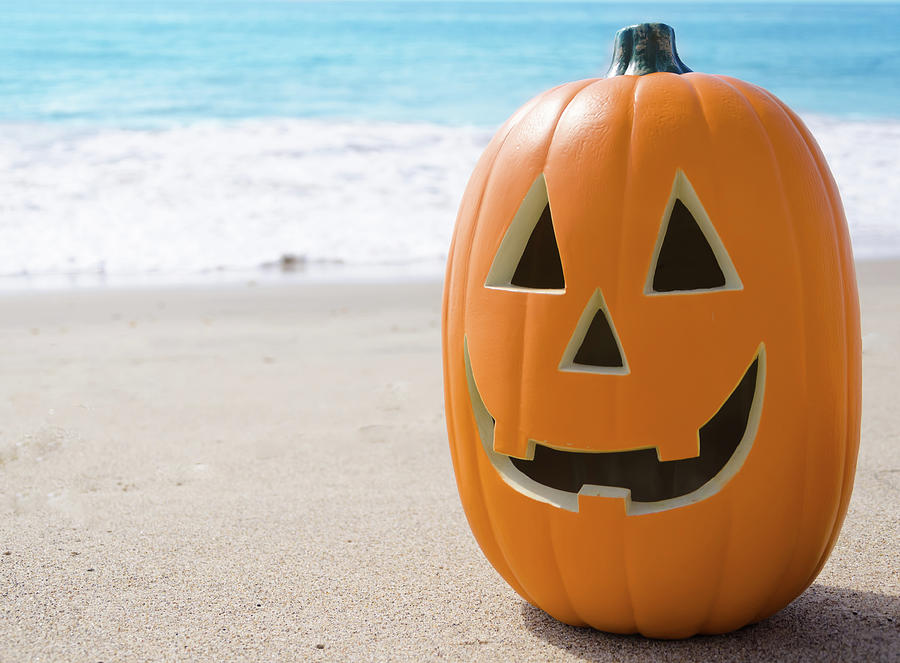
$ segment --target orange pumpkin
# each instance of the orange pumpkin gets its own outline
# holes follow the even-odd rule
[[[691,72],[677,59],[671,27],[647,23],[621,30],[608,77],[564,84],[528,102],[498,131],[478,163],[463,197],[450,252],[444,292],[443,343],[447,424],[458,489],[471,527],[488,560],[522,597],[565,623],[666,638],[730,631],[773,614],[799,595],[816,577],[835,542],[849,501],[857,456],[860,415],[860,334],[854,266],[840,196],[819,148],[799,118],[770,92],[736,79]]]

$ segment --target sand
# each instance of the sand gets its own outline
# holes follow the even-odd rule
[[[0,294],[0,661],[282,660],[683,661],[897,661],[900,657],[900,427],[897,372],[900,367],[900,262],[860,264],[864,344],[864,420],[856,488],[841,538],[821,576],[807,592],[777,616],[729,635],[663,642],[568,627],[523,602],[486,563],[469,531],[456,494],[442,414],[439,283],[287,284],[104,289]]]

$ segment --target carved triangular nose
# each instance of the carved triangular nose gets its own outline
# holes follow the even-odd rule
[[[574,364],[589,366],[616,367],[623,367],[623,361],[606,312],[600,308],[595,314],[584,338],[573,360]]]
[[[624,353],[609,312],[599,288],[590,299],[581,316],[560,363],[560,370],[616,374],[627,374],[629,371]]]

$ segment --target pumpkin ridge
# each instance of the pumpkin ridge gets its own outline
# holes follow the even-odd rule
[[[585,83],[565,104],[557,116],[550,138],[547,142],[542,161],[541,173],[545,171],[547,166],[547,157],[558,131],[560,122],[567,110],[579,95],[593,85],[599,79],[587,79]],[[566,587],[564,573],[560,565],[553,519],[544,517],[542,524],[548,528],[551,540],[551,549],[553,560],[553,572],[562,588]],[[582,624],[586,623],[576,608],[568,590],[561,592],[561,596],[569,610]],[[527,345],[525,338],[531,325],[528,324],[529,318],[529,308],[530,297],[526,297],[523,313],[524,323],[522,345]],[[525,385],[521,378],[524,368],[522,363],[519,363],[519,383],[520,395],[516,402],[521,405],[523,398],[522,391]],[[516,413],[516,427],[520,428],[521,413],[519,408]],[[560,249],[560,259],[565,275],[565,257]],[[549,202],[549,184],[547,189]]]
[[[579,88],[575,94],[568,100],[561,110],[557,117],[555,122],[547,144],[547,148],[544,153],[543,164],[541,171],[544,174],[547,164],[546,162],[550,147],[556,138],[560,122],[571,104],[584,92],[597,83],[601,82],[604,79],[596,78],[580,79],[577,83],[583,83],[583,86]],[[549,187],[548,189],[548,199],[549,197]]]
[[[496,532],[496,516],[491,509],[491,503],[484,503],[487,518],[492,536],[497,545],[497,549],[501,556],[511,576],[515,579],[517,587],[524,587],[511,563],[504,547],[500,545]],[[559,119],[577,95],[592,83],[596,79],[588,79],[567,84],[554,89],[554,92],[559,92],[562,88],[570,86],[576,88],[568,99],[564,101],[552,125],[555,132]],[[488,459],[484,457],[483,453],[478,453],[476,463],[480,492],[484,494],[487,479],[485,475],[486,468],[482,467],[486,464],[491,474],[491,479],[503,480],[496,476],[496,472]],[[485,180],[482,198],[488,190],[495,172],[492,167]],[[514,129],[512,125],[497,153],[498,157],[506,143],[507,139]],[[531,603],[536,605],[538,603],[525,591],[518,592]],[[480,218],[481,205],[473,226],[473,238],[477,230],[478,222]],[[466,262],[466,275],[464,281],[467,285],[469,278],[469,258]],[[538,97],[542,100],[546,99],[548,95],[546,93]],[[521,123],[530,112],[522,116],[518,122]],[[548,149],[552,141],[547,142]],[[558,569],[554,568],[555,572],[559,574]],[[478,281],[483,285],[483,279]],[[527,318],[527,309],[524,314]],[[467,297],[467,291],[463,298]],[[536,103],[535,108],[540,104]]]
[[[779,175],[781,169],[776,150],[766,125],[754,102],[753,94],[760,94],[760,88],[730,77],[720,77],[729,85],[737,90],[742,97],[746,100],[765,136],[765,141],[771,151],[782,201],[786,204],[786,216],[791,219],[790,226],[795,256],[794,265],[801,265],[797,236],[796,225],[793,220],[794,215],[784,188],[783,178]],[[781,596],[784,592],[784,581],[790,574],[800,548],[799,526],[794,533],[794,544],[783,570],[777,579],[767,599],[756,614],[753,621],[758,621],[780,610],[785,604]],[[809,479],[808,474],[810,446],[807,432],[803,447],[803,455],[804,461],[802,471],[795,473],[802,477],[803,485],[796,520],[801,524],[809,508],[809,498],[808,491]],[[809,357],[804,355],[804,400],[808,402],[809,382]],[[800,289],[800,301],[805,311],[809,298],[805,295],[806,285],[801,273],[801,278],[796,279]],[[802,330],[801,336],[806,337],[806,315],[799,317],[799,323]],[[799,589],[801,594],[808,584]],[[791,590],[789,595],[800,594]],[[778,604],[773,608],[772,603]]]
[[[851,403],[853,392],[845,388],[844,393],[845,409],[848,413],[844,438],[842,466],[841,497],[829,537],[820,559],[807,584],[811,584],[824,566],[835,544],[845,517],[855,477],[857,455],[849,452],[847,448],[849,440],[858,439],[859,417],[859,402]],[[781,102],[778,98],[771,95],[773,100],[787,116],[803,140],[811,157],[815,164],[820,179],[831,201],[832,219],[836,231],[845,236],[844,226],[835,219],[834,210],[839,210],[843,216],[843,207],[836,193],[836,185],[831,174],[824,163],[820,150],[802,120]],[[851,380],[851,372],[850,367],[855,366],[850,353],[859,345],[851,342],[857,335],[849,319],[846,326],[847,332],[845,339],[845,384]],[[852,253],[838,251],[838,259],[842,275],[856,282],[855,269]],[[858,321],[858,297],[853,297],[851,292],[849,307],[855,310],[853,319]],[[846,284],[842,301],[846,320],[846,309],[848,305]],[[857,348],[856,355],[861,354]]]
[[[706,107],[703,102],[703,97],[701,92],[695,84],[695,82],[701,82],[711,78],[718,79],[718,76],[696,72],[692,72],[678,78],[679,82],[691,92],[696,102],[698,108],[702,117],[702,126],[707,135],[709,140],[712,142],[711,129]]]
[[[843,378],[837,382],[841,385],[844,417],[844,432],[837,446],[840,454],[839,471],[841,490],[831,520],[828,539],[821,545],[815,567],[801,587],[801,592],[810,586],[822,569],[835,543],[849,503],[849,492],[845,482],[849,480],[851,491],[854,476],[856,455],[848,453],[847,440],[853,438],[846,433],[854,424],[855,415],[850,414],[850,400],[851,391],[847,386],[852,364],[850,353],[851,338],[856,335],[848,331],[852,324],[849,320],[843,331],[842,344],[844,348],[841,371]],[[779,99],[764,89],[756,88],[760,95],[768,99],[781,114],[786,122],[798,136],[805,149],[805,153],[815,167],[815,172],[821,186],[828,196],[830,203],[827,211],[832,231],[836,234],[844,235],[836,216],[838,212],[843,216],[842,205],[835,198],[835,186],[832,179],[826,176],[816,150],[810,143],[811,137],[800,119],[790,112]],[[847,268],[845,261],[846,256],[839,246],[835,246],[835,259],[841,275],[841,297],[837,298],[841,308],[841,318],[847,321],[847,308],[845,279]],[[847,463],[847,455],[852,455],[853,470],[848,471]],[[852,264],[852,253],[849,260]]]
[[[725,536],[726,542],[723,548],[723,554],[718,556],[715,568],[715,580],[714,587],[710,593],[710,600],[707,605],[706,613],[699,623],[693,628],[697,632],[710,632],[709,622],[714,618],[714,607],[719,603],[723,587],[723,577],[734,543],[733,539],[734,529],[732,522],[735,507],[733,500],[728,496],[727,515],[724,519],[724,526],[727,530]],[[702,118],[702,127],[707,136],[708,142],[713,142],[712,132],[706,107],[703,102],[703,96],[701,90],[694,84],[708,78],[716,77],[701,73],[689,73],[679,78],[692,93]],[[719,522],[720,528],[723,523]]]
[[[727,529],[727,539],[723,554],[719,556],[716,571],[715,589],[710,594],[711,599],[708,604],[706,614],[696,630],[700,633],[712,633],[710,624],[716,617],[716,606],[720,605],[724,587],[723,578],[730,563],[736,544],[734,539],[735,529],[732,523],[736,508],[733,500],[728,496],[728,509],[727,515],[724,519],[724,524]],[[694,95],[703,117],[703,126],[709,140],[713,141],[712,130],[704,101],[703,91],[697,84],[702,86],[710,82],[715,85],[723,83],[718,76],[694,72],[684,76],[683,79]],[[736,94],[743,96],[732,87],[728,86]]]
[[[816,166],[816,172],[823,189],[827,191],[831,200],[831,194],[814,154],[804,136],[793,119],[784,110],[783,106],[777,103],[774,96],[763,90],[762,94],[770,99],[785,117],[788,123],[799,136],[805,147],[808,157]],[[803,586],[803,591],[814,581],[829,554],[832,534],[821,548],[815,568]],[[845,469],[846,449],[846,443],[842,440],[838,446],[841,454],[840,467],[840,472],[842,488]],[[842,399],[845,403],[845,411],[848,391],[846,387],[847,361],[846,351],[843,355],[844,364],[842,372],[846,378],[841,382],[844,394]],[[835,520],[842,520],[840,513],[843,494],[836,505],[830,529],[833,535]],[[833,205],[830,205],[828,211],[832,229],[835,230],[836,222],[834,216]],[[846,304],[842,296],[840,300],[842,317],[846,317]],[[841,252],[836,252],[838,264],[843,267]],[[844,338],[845,345],[848,339]]]
[[[633,151],[635,124],[635,119],[638,107],[638,91],[643,79],[638,77],[632,86],[631,93],[632,103],[628,117],[629,121],[625,176],[621,195],[623,200],[620,206],[624,217],[626,213],[626,206],[630,200],[628,193],[632,182],[635,178]],[[629,549],[630,528],[627,520],[622,524],[623,544],[620,548],[625,580],[625,596],[629,609],[632,631],[641,631],[638,624],[634,575],[630,556],[625,552]],[[626,231],[620,227],[619,232],[619,247],[620,255],[626,255],[625,250]],[[614,412],[620,412],[623,397],[620,389],[615,389],[615,405]],[[617,300],[621,301],[621,290],[626,287],[625,279],[619,278],[616,288]],[[615,429],[617,434],[621,434],[619,418],[617,416]]]
[[[578,624],[569,622],[572,626],[584,626],[589,624],[576,605],[568,586],[565,569],[568,566],[559,564],[560,557],[559,546],[559,525],[557,521],[548,518],[546,522],[549,528],[552,554],[557,577],[563,591],[561,593],[572,614],[576,617]]]
[[[777,168],[777,153],[770,137],[766,126],[751,100],[742,87],[735,84],[742,82],[725,76],[709,76],[721,82],[726,86],[731,89],[736,99],[738,99],[760,134],[761,143],[769,154],[769,161],[775,163]],[[784,577],[789,573],[799,542],[798,537],[794,531],[794,547],[785,564],[784,569],[772,582],[772,589],[767,591],[766,596],[761,602],[750,622],[755,622],[767,615],[760,616],[765,610],[764,606],[771,602],[774,595],[778,594],[782,586]],[[778,183],[780,205],[788,222],[792,239],[791,243],[793,256],[792,264],[796,266],[800,264],[795,225],[793,221],[793,213],[784,190],[784,186],[779,175],[776,174],[772,179]],[[802,294],[802,279],[796,278],[797,282],[801,284],[800,303],[804,301]],[[805,320],[802,315],[799,321],[801,329],[805,329]],[[806,371],[804,367],[804,394],[807,388]],[[805,483],[806,479],[806,463],[805,460],[802,473]],[[804,445],[804,459],[808,451],[808,445]],[[804,511],[805,505],[801,503],[800,514]],[[805,489],[801,494],[805,501]],[[800,334],[805,337],[805,332]]]
[[[491,158],[490,163],[485,170],[485,174],[473,213],[470,234],[466,244],[471,244],[477,230],[481,209],[494,164],[513,129],[538,106],[540,100],[546,95],[542,94],[530,101],[531,107],[524,111],[518,121],[509,123],[504,134]],[[486,505],[482,502],[476,501],[483,509],[485,519],[488,525],[483,531],[485,536],[489,537],[493,554],[489,559],[494,558],[506,569],[506,575],[499,568],[500,576],[512,578],[511,583],[516,591],[530,601],[530,597],[512,571],[504,551],[496,537],[492,519]],[[461,300],[459,311],[464,312],[467,293],[466,285],[468,281],[469,267],[469,255],[462,260],[461,291],[459,296]],[[476,452],[474,456],[474,463],[475,471],[479,478],[478,482],[483,493],[483,479],[479,460]],[[448,310],[453,291],[452,285],[448,281],[445,285],[447,295],[446,300]],[[454,468],[460,467],[456,445],[451,445],[454,464]],[[446,388],[448,403],[452,400],[452,391],[449,387],[449,380]],[[460,325],[465,340],[465,317],[463,313]],[[445,355],[445,366],[449,366],[449,342]],[[456,243],[457,236],[454,231],[452,246]],[[477,537],[475,537],[483,551],[485,547]],[[455,411],[451,402],[449,411]],[[456,261],[448,262],[451,266]],[[456,256],[455,252],[449,255]]]
[[[623,218],[627,218],[629,214],[626,206],[630,199],[627,193],[634,177],[633,145],[638,101],[638,91],[642,82],[641,76],[633,80],[629,93],[632,101],[628,117],[629,126],[627,130],[628,138],[625,159],[625,172],[622,189],[620,207]],[[621,439],[623,436],[620,428],[621,422],[618,414],[621,410],[622,394],[620,389],[615,389],[613,413],[616,423],[614,428],[617,438]],[[627,279],[617,278],[615,290],[616,307],[623,298],[623,290],[627,289],[628,284]],[[626,248],[626,232],[620,224],[617,228],[618,232],[619,255],[627,255]],[[636,619],[634,612],[633,597],[633,592],[630,581],[626,581],[626,588],[632,611],[632,621]],[[606,306],[610,306],[607,301]]]

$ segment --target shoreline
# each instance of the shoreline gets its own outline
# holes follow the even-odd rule
[[[304,286],[332,284],[390,284],[443,282],[445,261],[429,261],[402,265],[321,263],[300,261],[296,266],[284,266],[280,263],[251,269],[228,269],[166,274],[160,273],[110,275],[88,273],[0,276],[0,297],[24,293],[81,291],[162,290],[225,288],[240,286]],[[859,258],[855,262],[858,277],[891,272],[895,264],[900,263],[900,256]]]
[[[283,258],[281,262],[248,269],[225,269],[190,272],[127,274],[85,273],[0,276],[0,294],[26,292],[61,292],[83,290],[138,290],[231,287],[245,285],[269,285],[282,286],[328,284],[432,282],[442,280],[446,261],[417,262],[405,265],[351,264],[301,261],[285,265]]]

